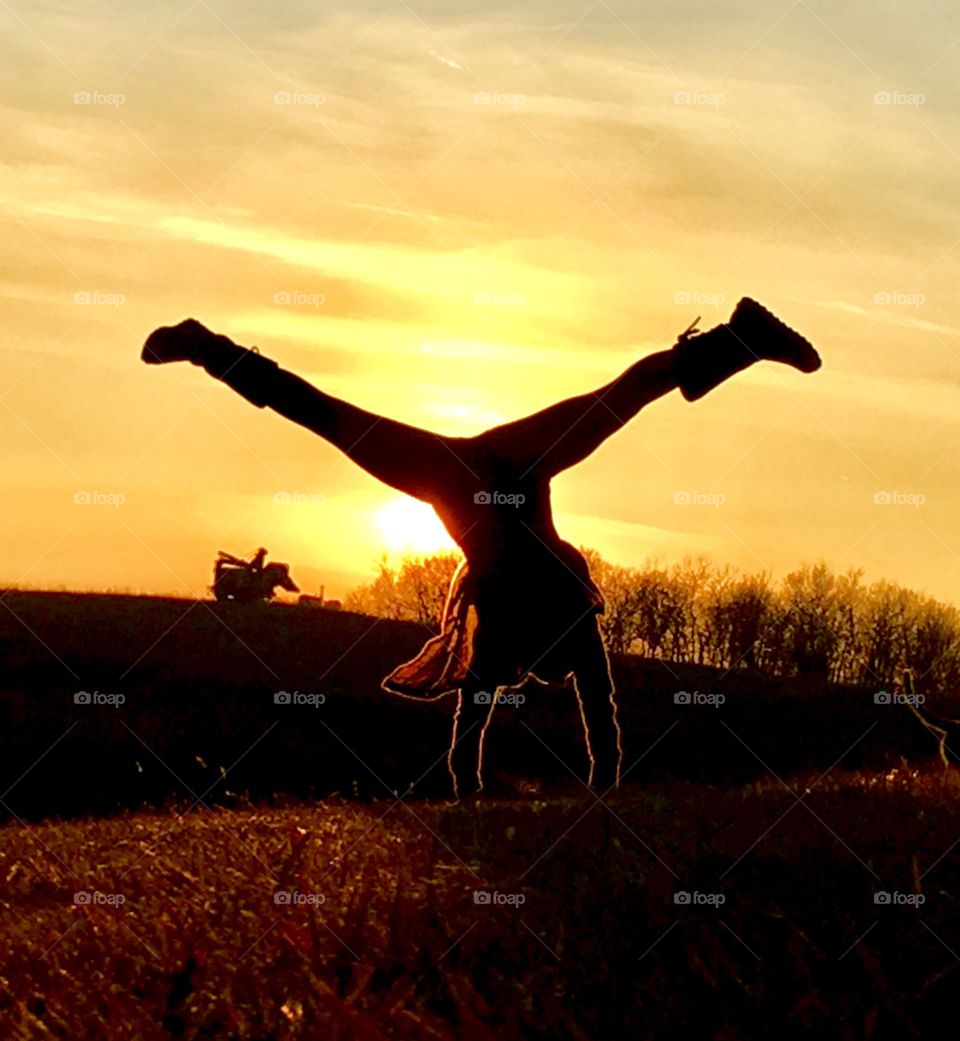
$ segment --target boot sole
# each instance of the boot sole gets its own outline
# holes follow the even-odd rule
[[[731,328],[736,332],[736,322],[738,313],[751,320],[761,322],[770,335],[786,342],[798,354],[795,365],[801,372],[808,373],[816,371],[821,367],[822,361],[816,349],[811,342],[790,327],[765,307],[752,298],[744,297],[738,304],[731,321]]]

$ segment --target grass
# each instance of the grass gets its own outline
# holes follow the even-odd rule
[[[526,794],[449,805],[444,758],[451,704],[418,705],[385,696],[378,680],[423,644],[422,627],[284,606],[238,609],[166,598],[11,592],[0,620],[0,760],[4,765],[0,851],[0,1038],[107,1041],[180,1038],[261,1041],[428,1039],[432,1041],[617,1041],[622,1038],[926,1039],[953,1018],[960,949],[960,784],[946,781],[930,735],[902,708],[877,706],[871,692],[624,658],[614,662],[630,778],[620,791],[599,803],[571,773],[584,763],[572,694],[531,690],[523,711],[499,710],[487,740],[486,774],[498,789]],[[273,700],[278,689],[324,693],[323,709],[281,710]],[[723,709],[677,707],[679,689],[724,692]],[[96,708],[75,703],[77,690],[123,693],[123,706]],[[402,801],[389,795],[423,778]]]
[[[956,988],[960,925],[956,916],[958,808],[955,789],[931,769],[801,776],[791,782],[804,801],[772,779],[732,788],[676,783],[626,790],[599,804],[589,795],[448,804],[424,801],[357,804],[337,800],[280,808],[247,807],[6,826],[0,833],[0,876],[5,879],[0,937],[0,1023],[9,1038],[451,1039],[701,1037],[781,1037],[923,1037]],[[924,896],[923,905],[877,905],[877,890]],[[676,904],[677,891],[723,896],[723,904]],[[476,903],[476,891],[503,894],[488,904]],[[76,904],[76,892],[104,894]],[[278,904],[277,892],[302,895]]]

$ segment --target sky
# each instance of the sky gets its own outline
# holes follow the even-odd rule
[[[341,397],[416,425],[464,436],[604,384],[644,353],[670,346],[698,314],[705,329],[726,319],[741,295],[755,296],[818,345],[825,367],[812,377],[773,364],[757,365],[693,405],[675,393],[652,405],[585,462],[553,483],[559,533],[627,566],[694,555],[777,575],[818,560],[960,603],[960,320],[958,303],[960,11],[956,4],[782,2],[372,3],[31,3],[1,4],[0,286],[5,334],[0,350],[1,585],[204,595],[217,549],[244,554],[266,545],[308,592],[338,596],[372,576],[379,557],[445,546],[431,511],[379,485],[316,436],[246,402],[190,365],[146,368],[138,353],[149,331],[191,315]]]

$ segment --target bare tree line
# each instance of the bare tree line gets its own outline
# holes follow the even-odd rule
[[[837,574],[823,563],[803,565],[776,582],[767,572],[745,573],[728,566],[720,567],[704,558],[689,558],[670,566],[649,562],[638,568],[610,564],[594,550],[582,549],[608,604],[600,622],[608,650],[729,669],[752,668],[778,676],[809,675],[834,682],[893,688],[906,668],[911,670],[919,692],[954,691],[960,687],[960,612],[954,607],[885,580],[866,585],[861,570]],[[460,559],[455,553],[406,558],[396,570],[382,560],[376,581],[348,594],[345,609],[438,627],[449,581]]]

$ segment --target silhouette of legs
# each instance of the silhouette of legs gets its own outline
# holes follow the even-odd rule
[[[692,402],[733,375],[761,359],[785,363],[807,373],[820,368],[820,358],[811,344],[755,301],[743,297],[728,321],[706,332],[685,332],[671,350],[654,353],[635,363],[612,382],[591,393],[567,399],[520,420],[491,429],[482,435],[500,454],[522,468],[525,473],[535,470],[549,477],[583,460],[649,403],[677,388]]]
[[[267,406],[329,441],[365,470],[387,484],[423,500],[438,503],[448,492],[470,442],[525,470],[538,469],[548,477],[586,458],[605,440],[637,414],[642,407],[677,387],[671,351],[662,351],[638,361],[617,378],[597,391],[564,400],[521,420],[493,428],[473,438],[452,438],[376,415],[319,390],[301,378],[254,354],[233,363],[221,379],[245,395],[248,376],[241,368],[271,366],[257,382],[254,403]]]
[[[387,484],[423,500],[436,503],[450,483],[464,448],[490,449],[525,475],[534,470],[547,478],[585,459],[647,404],[677,388],[692,401],[757,360],[768,359],[787,363],[805,372],[816,371],[821,361],[811,344],[754,301],[746,297],[739,302],[729,322],[704,333],[683,333],[673,349],[648,355],[598,391],[569,398],[515,422],[493,428],[474,438],[451,438],[375,415],[323,392],[254,351],[246,351],[192,319],[154,331],[144,346],[142,360],[152,363],[189,359],[261,407],[268,406],[328,440],[370,474]]]
[[[454,467],[460,466],[453,439],[369,412],[317,389],[293,373],[278,368],[271,379],[266,404],[276,412],[319,435],[336,447],[367,472],[389,486],[424,501],[436,502],[451,483]]]
[[[322,391],[253,350],[242,348],[225,336],[215,334],[192,318],[172,327],[159,327],[148,337],[142,352],[143,361],[154,364],[186,360],[198,365],[260,408],[269,407],[327,440],[367,472],[389,486],[426,501],[434,501],[450,481],[453,466],[457,466],[456,440],[371,413]]]
[[[646,405],[675,389],[678,385],[674,369],[673,351],[661,351],[641,359],[614,380],[595,391],[564,400],[522,419],[490,429],[480,436],[501,456],[527,472],[537,469],[546,476],[551,476],[585,459],[605,440],[627,423]]]

